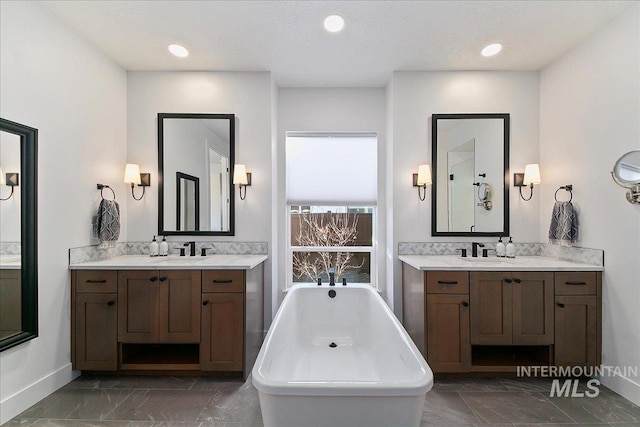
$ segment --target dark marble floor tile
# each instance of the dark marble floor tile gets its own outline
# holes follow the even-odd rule
[[[110,420],[153,421],[196,421],[200,413],[211,398],[211,393],[202,391],[174,390],[136,390],[123,402],[104,418]]]
[[[473,425],[481,421],[464,401],[458,392],[453,391],[441,391],[433,389],[427,393],[423,409],[421,427],[434,426],[457,425]]]
[[[127,376],[123,377],[120,377],[120,380],[112,386],[115,388],[143,389],[168,390],[189,390],[196,383],[197,379],[196,377],[180,377],[158,376]]]
[[[199,377],[196,381],[191,388],[191,390],[214,390],[223,388],[226,389],[231,390],[240,388],[245,382],[239,379],[237,380],[222,379],[210,377]],[[251,382],[248,379],[247,382]]]
[[[434,383],[433,390],[440,391],[508,391],[507,387],[501,383],[497,378],[466,378],[448,377],[444,377],[439,377],[435,378]]]
[[[101,420],[110,412],[132,394],[132,390],[96,389],[60,389],[20,414],[17,418],[37,418]]]
[[[245,383],[234,383],[225,385],[208,391],[212,396],[209,402],[200,415],[198,420],[209,422],[238,422],[250,424],[253,423],[262,423],[262,419],[257,390],[253,386],[249,380]]]
[[[461,396],[483,423],[572,423],[575,422],[540,393],[531,392],[460,392]]]
[[[29,427],[205,427],[203,424],[199,422],[155,422],[133,421],[104,421],[82,420],[64,420],[40,419],[29,425]],[[210,427],[208,424],[206,427]]]
[[[640,424],[640,408],[629,401],[616,394],[610,393],[601,393],[596,397],[553,397],[548,399],[578,423],[591,422],[624,423],[636,423]]]
[[[64,389],[89,389],[112,388],[118,383],[120,382],[122,377],[117,376],[113,376],[87,375],[84,374],[77,378],[73,381],[64,386]]]

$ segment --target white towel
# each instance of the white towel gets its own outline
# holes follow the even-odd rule
[[[554,204],[549,231],[549,240],[551,244],[566,246],[571,246],[578,241],[578,215],[571,202],[562,201],[558,201]]]
[[[119,204],[114,200],[103,199],[100,204],[97,217],[98,238],[100,239],[100,248],[107,248],[114,247],[119,237],[120,229],[120,217]]]

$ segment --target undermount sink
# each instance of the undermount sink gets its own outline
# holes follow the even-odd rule
[[[152,258],[152,262],[159,263],[193,263],[204,260],[207,257],[195,256],[187,256],[171,255],[167,256],[160,257],[160,256]]]
[[[475,263],[478,262],[499,263],[512,263],[511,259],[505,258],[499,257],[501,258],[495,257],[468,257],[464,258],[461,258],[463,261]]]

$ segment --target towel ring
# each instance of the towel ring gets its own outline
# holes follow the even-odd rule
[[[104,197],[103,192],[104,188],[108,188],[112,192],[113,196],[113,200],[117,199],[114,191],[110,186],[103,184],[97,184],[97,190],[98,188],[101,192],[101,197],[104,201]]]
[[[558,191],[562,190],[563,189],[569,192],[570,194],[570,200],[567,202],[571,203],[573,195],[572,191],[573,187],[572,185],[566,185],[558,188],[555,193],[554,196],[555,201],[558,201],[557,196]]]

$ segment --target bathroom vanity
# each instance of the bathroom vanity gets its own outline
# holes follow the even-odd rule
[[[72,322],[71,357],[74,370],[103,371],[197,373],[234,373],[246,378],[257,356],[263,336],[263,262],[268,258],[263,255],[215,255],[204,257],[156,257],[129,255],[98,261],[70,264],[72,293]]]
[[[518,366],[598,366],[601,361],[601,280],[603,267],[540,257],[521,257],[513,259],[487,258],[463,258],[452,256],[407,255],[399,257],[403,264],[403,324],[434,372],[516,372]]]

